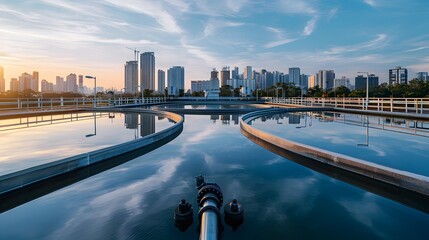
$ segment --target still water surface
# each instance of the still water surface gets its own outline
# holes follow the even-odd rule
[[[239,126],[234,120],[239,117],[186,115],[184,129],[181,135],[169,143],[145,155],[8,211],[0,214],[0,239],[170,239],[198,239],[194,176],[202,172],[207,179],[216,181],[223,190],[225,200],[230,201],[234,196],[243,204],[245,211],[244,224],[235,231],[225,224],[222,239],[426,239],[429,222],[429,215],[311,170],[268,151],[250,141],[240,133]],[[186,199],[194,205],[194,224],[185,232],[181,232],[173,225],[173,210],[182,197]]]
[[[322,112],[318,113],[293,113],[279,114],[263,117],[252,121],[252,126],[256,128],[277,136],[300,143],[365,160],[389,167],[422,175],[429,176],[429,159],[427,154],[429,147],[429,122],[417,122],[409,120],[388,118],[350,114]],[[368,126],[365,121],[369,121]]]
[[[118,113],[74,113],[70,114],[11,119],[7,120],[0,120],[0,175],[2,175],[56,160],[130,141],[170,127],[173,123],[164,118],[159,118],[154,115],[146,114],[128,113],[124,114]]]

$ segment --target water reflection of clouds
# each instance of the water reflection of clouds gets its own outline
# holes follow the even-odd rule
[[[130,218],[138,218],[142,213],[147,214],[146,211],[156,211],[156,206],[161,204],[169,198],[161,198],[154,202],[146,202],[146,198],[147,194],[153,191],[159,190],[165,182],[169,181],[174,174],[178,166],[183,162],[183,158],[172,158],[161,162],[156,173],[143,179],[110,191],[97,195],[93,198],[79,204],[81,207],[75,211],[63,225],[53,232],[49,239],[56,239],[69,238],[84,229],[91,228],[98,228],[113,220],[116,214],[120,212],[126,212],[123,217],[125,217],[120,226],[127,227],[122,224],[132,221]],[[180,182],[174,187],[182,188],[187,186],[180,186]]]
[[[369,141],[369,146],[359,146],[366,143],[366,127],[360,124],[346,124],[339,122],[335,122],[313,121],[312,127],[301,128],[297,129],[295,124],[291,124],[286,121],[282,125],[278,125],[275,119],[267,119],[263,123],[261,119],[257,119],[253,127],[274,135],[296,142],[361,159],[391,167],[419,174],[428,175],[429,169],[423,164],[426,160],[427,156],[426,152],[429,147],[429,138],[379,129],[374,128],[370,128],[368,137]],[[404,159],[412,158],[413,164],[405,164]]]
[[[345,199],[344,197],[337,200],[338,203],[345,208],[352,218],[364,225],[368,228],[379,237],[384,239],[388,239],[393,236],[389,237],[386,233],[379,228],[375,222],[381,219],[389,219],[389,215],[385,214],[379,205],[375,200],[376,200],[375,196],[371,193],[365,192],[360,199],[355,198],[351,199],[352,198]]]
[[[46,125],[30,128],[16,129],[8,132],[7,137],[0,135],[1,144],[0,149],[0,174],[4,174],[67,157],[103,148],[135,139],[135,130],[125,129],[124,122],[125,115],[116,113],[115,118],[101,117],[97,116],[97,134],[92,137],[84,137],[88,134],[94,132],[94,118],[89,118],[81,119],[77,121],[73,119],[57,124]],[[155,121],[157,132],[172,125],[166,119]]]

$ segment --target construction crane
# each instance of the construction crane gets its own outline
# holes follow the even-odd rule
[[[138,61],[138,54],[141,52],[135,49],[137,48],[131,49],[133,48],[126,47],[126,48],[131,50],[134,51],[134,55],[135,61]]]

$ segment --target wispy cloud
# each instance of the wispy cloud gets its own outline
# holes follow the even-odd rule
[[[376,0],[364,0],[364,4],[365,3],[373,7],[376,7],[377,3],[376,5]]]
[[[152,1],[148,0],[140,1],[135,0],[126,2],[119,0],[106,0],[106,2],[116,7],[130,11],[146,15],[153,18],[162,28],[166,32],[178,34],[183,32],[182,28],[179,25],[173,15],[168,12],[160,3],[156,1]]]
[[[299,39],[297,38],[293,38],[285,36],[285,31],[279,28],[271,27],[267,26],[269,27],[265,27],[265,30],[274,34],[275,36],[274,38],[278,40],[271,41],[267,43],[262,47],[266,48],[271,48],[276,47],[290,43],[295,41]]]
[[[334,47],[329,50],[324,52],[325,54],[334,55],[359,51],[367,50],[371,50],[384,47],[387,41],[387,35],[385,34],[378,34],[374,40],[369,41],[354,45],[342,46]]]
[[[404,51],[406,52],[414,52],[423,50],[428,49],[429,49],[429,47],[425,46],[426,47],[420,47],[407,50]]]
[[[206,23],[206,24],[204,28],[204,37],[207,37],[215,33],[216,31],[216,30],[227,27],[237,27],[242,26],[245,24],[241,22],[224,21],[210,20]]]
[[[298,1],[294,0],[277,0],[277,5],[281,8],[278,10],[285,12],[285,13],[300,14],[312,15],[317,14],[318,11],[316,9],[312,4],[305,0]]]
[[[270,42],[264,45],[264,48],[271,48],[283,45],[296,41],[298,39],[283,39],[281,40]]]
[[[306,25],[303,31],[303,35],[306,36],[307,36],[311,35],[315,28],[317,20],[317,18],[312,18],[314,19],[309,20]]]

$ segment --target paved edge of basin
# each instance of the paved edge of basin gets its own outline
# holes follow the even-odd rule
[[[122,155],[135,150],[143,148],[176,134],[177,136],[183,129],[184,118],[177,114],[169,112],[144,109],[126,109],[98,108],[96,109],[79,110],[79,112],[85,111],[94,112],[107,112],[130,113],[143,113],[164,117],[172,120],[176,123],[168,128],[150,135],[134,140],[81,154],[32,167],[4,175],[0,176],[0,195],[2,195],[25,186],[32,184],[82,168],[101,162],[108,159]]]
[[[245,115],[240,119],[240,126],[241,130],[254,137],[262,140],[273,145],[294,153],[326,164],[335,167],[370,178],[377,180],[412,191],[428,196],[429,196],[429,177],[416,174],[391,168],[370,162],[364,160],[333,152],[317,148],[278,137],[257,129],[248,124],[251,121],[257,118],[268,115],[289,112],[331,111],[339,112],[339,109],[327,108],[293,108],[275,109],[256,111]]]

